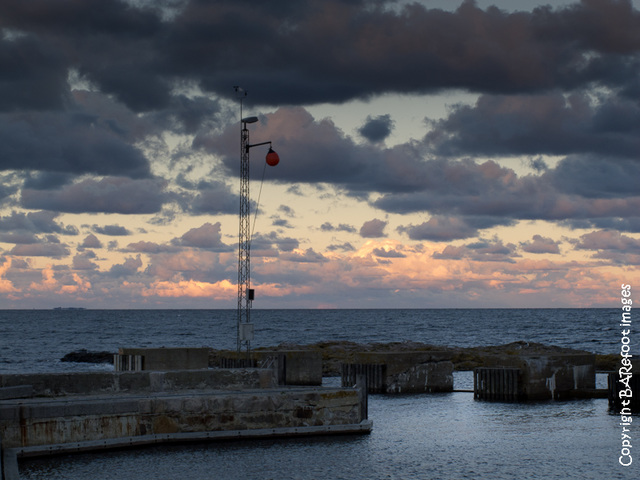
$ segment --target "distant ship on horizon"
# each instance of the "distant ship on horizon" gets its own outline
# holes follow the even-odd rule
[[[63,307],[57,306],[59,307],[54,307],[53,310],[85,310],[85,308],[83,307]]]

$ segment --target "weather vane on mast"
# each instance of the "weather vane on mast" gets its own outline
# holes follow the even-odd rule
[[[250,254],[251,242],[250,219],[249,170],[249,154],[250,148],[268,144],[270,147],[266,157],[266,163],[271,166],[277,165],[279,161],[278,155],[271,147],[270,141],[253,144],[249,144],[249,131],[246,125],[258,122],[258,117],[253,116],[242,118],[242,107],[243,99],[247,96],[247,92],[238,86],[234,86],[236,96],[240,101],[241,137],[240,176],[239,238],[238,249],[238,290],[237,313],[237,353],[245,348],[248,356],[250,352],[250,345],[254,335],[254,327],[249,317],[255,290],[251,288],[250,271]]]

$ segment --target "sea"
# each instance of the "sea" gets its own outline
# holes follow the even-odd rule
[[[487,479],[493,480],[558,479],[640,479],[640,429],[633,425],[629,432],[634,444],[632,466],[620,466],[622,426],[619,413],[610,411],[607,399],[513,403],[476,401],[472,393],[457,391],[452,393],[412,395],[370,395],[368,416],[375,423],[370,435],[281,439],[248,440],[151,447],[87,454],[75,454],[20,461],[20,479],[192,479],[301,479]],[[253,310],[250,317],[256,328],[252,347],[315,343],[321,341],[349,341],[361,343],[418,342],[443,346],[490,346],[522,341],[579,349],[601,354],[619,354],[621,345],[620,309],[447,309]],[[110,365],[61,362],[63,355],[80,349],[115,352],[121,347],[152,347],[205,346],[221,349],[236,348],[236,312],[232,310],[100,310],[56,309],[52,310],[0,310],[0,373],[99,371],[114,369]],[[455,390],[473,389],[472,372],[454,372]],[[631,352],[638,352],[640,335],[631,331]],[[597,374],[597,388],[606,388],[606,375]],[[338,386],[338,378],[325,378],[325,385]]]

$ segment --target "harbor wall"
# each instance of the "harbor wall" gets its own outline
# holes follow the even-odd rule
[[[72,401],[67,397],[31,399],[27,401],[0,401],[0,435],[3,449],[63,444],[141,436],[198,432],[232,431],[275,428],[312,427],[360,424],[363,419],[357,389],[323,389],[293,388],[284,390],[274,389],[237,392],[200,392],[188,394],[156,394],[148,396],[116,395],[77,398]]]
[[[266,369],[205,369],[201,370],[169,371],[105,372],[85,372],[38,374],[0,374],[0,397],[2,391],[9,392],[13,386],[17,392],[19,387],[31,386],[31,395],[36,396],[53,397],[57,396],[123,393],[143,393],[177,391],[200,389],[229,389],[270,388],[275,386],[272,370]]]

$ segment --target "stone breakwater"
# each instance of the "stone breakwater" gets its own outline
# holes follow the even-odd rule
[[[256,348],[254,352],[301,351],[319,352],[322,357],[323,376],[340,376],[342,364],[354,362],[358,355],[365,353],[436,352],[445,360],[451,361],[456,371],[467,371],[490,365],[492,357],[504,355],[539,354],[566,354],[589,353],[584,351],[530,342],[520,341],[502,345],[463,348],[458,347],[431,345],[413,341],[363,344],[346,341],[326,341],[303,345],[287,343],[272,347]],[[81,350],[67,355],[61,361],[92,363],[113,363],[113,353],[105,352],[91,352]],[[606,355],[596,354],[596,369],[600,371],[612,371],[618,369],[619,356],[614,354]],[[209,367],[219,367],[222,359],[234,355],[236,351],[211,349],[209,356]]]
[[[290,351],[290,350],[319,352],[322,356],[323,370],[323,376],[339,376],[341,372],[341,365],[345,363],[354,363],[360,355],[370,353],[397,353],[408,352],[431,353],[437,354],[440,360],[452,361],[455,371],[469,371],[475,368],[492,365],[492,359],[498,356],[571,354],[581,354],[590,353],[585,351],[521,341],[495,346],[471,347],[467,348],[433,345],[412,341],[362,344],[346,341],[328,341],[304,345],[284,343],[275,347],[257,348],[254,352],[269,351]],[[618,360],[617,355],[596,355],[596,370],[616,370]],[[219,365],[221,359],[235,353],[227,350],[218,350],[212,349],[209,358],[209,366],[214,367]]]

